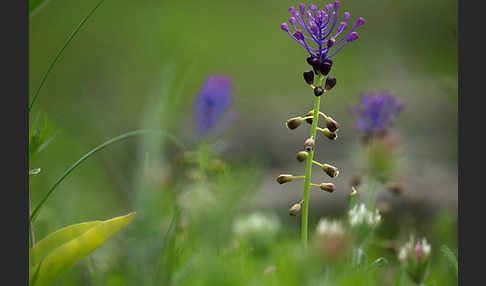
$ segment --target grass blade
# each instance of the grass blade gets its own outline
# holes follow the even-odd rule
[[[109,140],[93,149],[82,157],[69,168],[58,180],[43,198],[37,206],[32,213],[29,218],[29,222],[32,222],[38,212],[40,208],[54,190],[66,177],[71,172],[85,160],[98,151],[112,144],[124,139],[138,135],[149,133],[166,136],[184,150],[185,146],[175,137],[169,134],[145,129],[141,129],[143,130],[138,130],[130,132],[125,133]]]
[[[100,1],[87,15],[75,29],[63,45],[55,57],[53,61],[47,71],[36,92],[32,101],[29,106],[29,114],[37,98],[40,91],[44,84],[54,65],[64,50],[79,30],[93,13],[101,4],[104,0],[100,0]],[[31,6],[29,1],[29,14],[30,12],[30,6]]]

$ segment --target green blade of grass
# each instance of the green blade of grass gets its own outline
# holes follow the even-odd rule
[[[453,267],[455,272],[456,277],[458,277],[458,263],[457,259],[451,250],[444,244],[441,247],[442,254],[443,254]]]
[[[79,165],[85,160],[98,151],[110,145],[126,138],[146,133],[150,133],[165,136],[171,140],[182,149],[185,149],[184,144],[175,137],[167,133],[159,132],[151,130],[145,129],[129,132],[125,133],[109,140],[93,149],[82,157],[69,168],[57,181],[53,186],[42,199],[32,213],[29,218],[29,222],[32,222],[34,218],[43,204],[51,194],[54,190],[66,177],[70,173]]]
[[[37,98],[40,91],[44,84],[54,65],[64,50],[73,38],[88,19],[93,13],[101,4],[104,0],[100,0],[100,1],[87,15],[75,29],[63,45],[55,57],[53,61],[47,71],[36,92],[32,101],[29,106],[29,114]],[[29,8],[29,13],[30,11],[30,6]]]

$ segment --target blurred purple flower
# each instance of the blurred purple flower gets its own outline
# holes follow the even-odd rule
[[[359,34],[353,30],[365,23],[364,19],[360,17],[350,30],[338,40],[337,39],[347,27],[347,23],[350,15],[347,11],[344,14],[344,22],[340,22],[337,26],[335,33],[331,35],[337,24],[339,1],[334,1],[334,3],[326,5],[324,9],[317,10],[317,6],[313,4],[309,5],[308,10],[305,10],[305,4],[300,4],[298,12],[294,7],[290,7],[289,12],[293,15],[288,19],[295,32],[291,32],[287,23],[281,24],[281,29],[285,31],[295,40],[306,48],[312,58],[316,58],[323,62],[333,56],[349,42],[356,40]],[[329,54],[329,49],[339,46],[333,53]],[[309,47],[308,43],[315,43]],[[304,35],[304,32],[307,32],[308,36]],[[300,27],[296,27],[296,22]],[[302,30],[298,28],[302,27]]]
[[[404,106],[403,102],[399,100],[392,95],[387,93],[380,93],[376,94],[363,94],[360,98],[360,106],[355,105],[350,107],[350,111],[354,118],[356,128],[366,136],[376,136],[384,133],[385,131],[392,123],[397,114],[402,110]]]
[[[201,89],[194,100],[193,111],[193,117],[198,138],[202,137],[206,134],[215,129],[223,114],[230,106],[232,103],[232,88],[233,86],[231,80],[228,76],[224,75],[211,74],[206,79]],[[225,127],[238,116],[234,111],[229,114],[230,119],[224,122]],[[219,130],[223,127],[219,123]]]

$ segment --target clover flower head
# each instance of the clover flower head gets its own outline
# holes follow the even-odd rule
[[[413,281],[419,284],[424,281],[428,274],[428,266],[430,258],[431,251],[431,247],[424,238],[416,242],[412,235],[409,240],[401,247],[398,253],[398,258],[405,266],[408,274]]]
[[[354,30],[365,23],[364,19],[360,17],[348,32],[341,36],[348,26],[348,22],[350,15],[347,11],[344,14],[344,20],[338,24],[338,10],[340,2],[335,0],[333,4],[325,5],[324,9],[317,9],[316,5],[312,4],[308,6],[308,10],[306,10],[305,4],[300,4],[298,10],[291,6],[288,11],[293,15],[288,19],[293,29],[292,33],[287,23],[281,24],[281,29],[287,32],[293,39],[306,48],[312,58],[317,58],[322,63],[333,56],[348,43],[358,38],[358,33]],[[333,52],[330,52],[331,48],[335,48]]]
[[[349,109],[355,120],[355,126],[357,130],[368,136],[376,136],[385,132],[388,127],[392,124],[395,118],[402,110],[404,106],[403,102],[394,97],[392,94],[384,93],[379,93],[375,94],[362,94],[360,97],[360,106],[353,105]]]
[[[378,209],[375,209],[374,212],[367,210],[364,204],[362,203],[357,205],[349,211],[348,215],[350,228],[353,239],[356,245],[360,245],[365,242],[379,224],[381,220],[381,216],[378,211]]]
[[[200,138],[210,131],[215,128],[223,113],[229,108],[232,103],[232,89],[233,87],[231,79],[226,75],[210,74],[206,79],[201,89],[194,100],[193,111],[193,117],[198,138]],[[234,112],[230,114],[231,118],[224,124],[234,120],[238,115]]]

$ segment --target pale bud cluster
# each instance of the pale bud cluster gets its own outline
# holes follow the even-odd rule
[[[356,245],[360,246],[364,243],[374,230],[379,224],[381,220],[381,216],[378,211],[378,209],[375,209],[374,212],[367,210],[364,204],[361,203],[350,210],[348,214],[349,223],[353,239]]]
[[[415,283],[420,284],[425,280],[428,274],[428,270],[431,252],[431,247],[424,238],[416,242],[412,235],[409,240],[401,247],[398,253],[398,259],[405,265],[407,273],[409,276]]]

